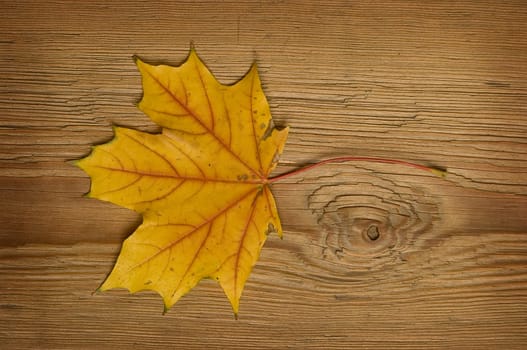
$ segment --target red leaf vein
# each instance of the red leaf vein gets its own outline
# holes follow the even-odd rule
[[[173,248],[184,240],[192,236],[196,233],[203,227],[209,224],[232,208],[255,192],[260,191],[257,186],[244,193],[239,197],[234,200],[209,218],[197,225],[192,229],[185,233],[180,237],[175,240],[170,242],[158,252],[132,267],[130,270],[137,268],[147,263],[161,254],[167,250]],[[254,213],[254,207],[253,210]]]
[[[177,103],[190,115],[195,119],[198,124],[214,137],[227,152],[231,154],[242,164],[256,176],[261,178],[263,177],[253,169],[237,154],[233,150],[233,149],[226,144],[225,141],[218,137],[218,135],[214,133],[212,129],[206,125],[202,119],[193,111],[186,105],[181,102],[177,96],[173,94],[170,90],[161,83],[158,78],[153,75],[149,72],[147,72],[158,85]]]

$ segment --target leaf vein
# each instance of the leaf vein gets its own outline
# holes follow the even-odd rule
[[[260,185],[263,183],[259,180],[246,180],[242,182],[240,180],[218,179],[206,178],[206,179],[188,176],[176,176],[172,174],[152,173],[143,172],[139,170],[135,171],[124,169],[108,167],[106,166],[95,165],[92,167],[102,169],[109,171],[120,172],[140,175],[146,177],[151,177],[168,178],[179,179],[189,181],[212,183],[238,184],[251,184]]]
[[[176,175],[180,175],[178,171],[175,167],[166,157],[166,156],[160,153],[144,142],[142,142],[139,140],[133,137],[129,134],[125,134],[128,138],[134,141],[144,147],[152,153],[156,155],[161,159],[173,170]]]
[[[213,223],[214,222],[210,222],[208,225],[207,234],[206,232],[205,236],[197,250],[196,250],[192,259],[187,266],[187,267],[181,277],[177,285],[174,289],[172,296],[173,297],[179,289],[181,285],[182,282],[184,281],[190,270],[193,266],[199,255],[210,235]],[[173,249],[168,250],[171,252],[172,250]]]
[[[211,104],[211,99],[208,93],[208,91],[202,76],[200,68],[198,65],[198,61],[196,61],[195,64],[195,68],[198,74],[199,79],[202,86],[202,89],[206,99],[208,108],[209,109],[210,125],[209,129],[210,129],[212,134],[214,134],[215,124],[215,118],[214,111]]]
[[[204,180],[207,180],[207,177],[205,173],[199,164],[188,154],[181,149],[177,144],[170,136],[170,134],[167,134],[167,136],[171,142],[169,143],[171,147],[172,147],[187,158],[198,170],[202,176]]]
[[[159,251],[155,254],[147,258],[141,262],[133,266],[130,270],[135,269],[147,263],[151,260],[155,258],[167,250],[172,248],[193,235],[206,225],[212,222],[225,213],[231,209],[237,204],[242,201],[249,196],[254,192],[260,190],[256,187],[254,187],[237,198],[209,218],[198,225],[194,226],[194,228],[190,230],[177,239],[168,243]]]
[[[183,180],[167,192],[162,195],[152,198],[143,200],[144,201],[139,201],[132,203],[135,205],[153,202],[162,200],[168,197],[178,190],[178,189],[187,181]]]
[[[254,93],[255,75],[253,75],[252,78],[251,82],[250,103],[250,116],[251,118],[250,123],[252,127],[252,131],[256,157],[258,159],[260,175],[262,177],[263,177],[267,174],[264,174],[262,163],[261,154],[259,150],[259,144],[260,142],[257,137],[256,129],[255,125],[253,105],[254,103]]]
[[[226,144],[225,141],[218,137],[204,122],[197,114],[193,111],[186,105],[182,103],[176,95],[175,95],[161,83],[159,79],[150,72],[147,72],[151,77],[158,85],[162,87],[165,92],[184,109],[186,110],[188,114],[192,116],[196,121],[203,128],[215,138],[217,142],[219,142],[222,147],[242,164],[256,176],[263,179],[261,175],[259,174],[245,161],[237,154],[235,153],[233,149]]]
[[[140,174],[136,174],[138,175],[136,179],[135,179],[131,182],[124,185],[118,188],[103,192],[100,192],[99,195],[106,195],[114,193],[116,193],[125,189],[131,187],[135,184],[139,182],[143,177],[144,176]]]
[[[259,191],[253,200],[251,206],[250,213],[246,222],[245,225],[238,249],[236,253],[236,257],[234,267],[234,296],[239,295],[237,294],[238,284],[238,276],[239,268],[238,268],[240,261],[241,252],[245,247],[244,245],[249,229],[250,222],[252,222],[255,213],[256,205],[257,201],[262,191]]]

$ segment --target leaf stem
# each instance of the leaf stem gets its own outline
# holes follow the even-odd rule
[[[353,161],[359,161],[379,163],[402,165],[429,172],[440,177],[445,177],[447,173],[446,171],[438,168],[422,165],[401,160],[372,157],[350,156],[342,156],[344,157],[339,157],[323,160],[317,163],[307,165],[303,167],[269,178],[267,183],[273,183],[296,175],[328,163],[339,163]]]

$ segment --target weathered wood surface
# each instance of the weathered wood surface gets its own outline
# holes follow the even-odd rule
[[[394,348],[521,349],[527,345],[527,9],[525,1],[347,1],[322,4],[317,1],[149,2],[123,1],[1,1],[0,14],[0,348],[109,348],[157,349],[162,348]],[[136,53],[146,60],[177,64],[185,58],[190,41],[222,82],[235,82],[256,58],[275,120],[291,126],[289,141],[277,173],[326,157],[345,155],[381,156],[437,165],[449,169],[447,180],[399,166],[361,163],[328,165],[273,186],[286,232],[283,241],[271,236],[245,289],[239,321],[234,320],[227,301],[214,281],[204,281],[164,316],[160,297],[149,292],[131,296],[122,291],[91,295],[110,270],[124,238],[133,231],[140,219],[128,210],[80,196],[89,188],[88,176],[66,162],[87,155],[91,145],[112,138],[112,123],[149,131],[157,128],[133,106],[140,96],[140,77],[130,57]]]

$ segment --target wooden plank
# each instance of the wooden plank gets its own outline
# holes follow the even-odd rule
[[[134,1],[52,1],[1,2],[0,48],[0,338],[3,349],[42,348],[258,348],[391,348],[522,349],[527,341],[527,36],[527,7],[523,1],[388,1],[334,1],[322,5],[315,1],[160,2],[154,5]],[[112,123],[149,131],[159,130],[134,105],[141,96],[140,77],[130,57],[136,53],[149,62],[181,63],[191,41],[218,79],[226,83],[238,80],[256,59],[275,120],[292,128],[277,174],[329,157],[355,155],[396,158],[448,168],[446,180],[400,166],[360,162],[327,165],[272,185],[285,229],[284,240],[270,236],[242,297],[239,321],[234,319],[222,291],[213,281],[203,281],[164,316],[160,297],[150,292],[131,296],[123,290],[91,295],[112,267],[123,239],[141,222],[139,217],[123,208],[81,197],[90,188],[88,176],[67,162],[88,154],[90,146],[112,138]]]

